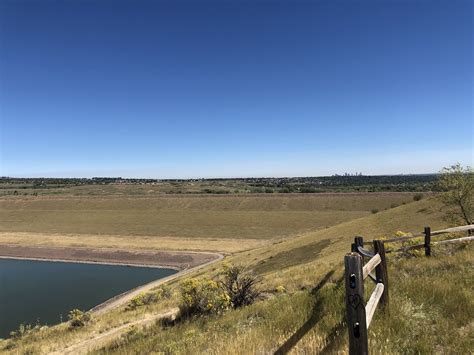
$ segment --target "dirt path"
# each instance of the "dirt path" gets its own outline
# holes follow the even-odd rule
[[[162,318],[169,317],[174,317],[178,312],[178,308],[174,308],[169,311],[157,314],[148,314],[143,318],[120,326],[99,334],[93,335],[89,338],[76,343],[67,347],[67,348],[50,353],[55,355],[66,354],[85,354],[92,350],[96,349],[119,337],[127,332],[133,327],[139,326],[140,327],[145,327],[153,323]]]
[[[166,312],[157,314],[149,314],[140,319],[111,329],[105,332],[98,334],[93,334],[88,338],[73,344],[64,349],[50,353],[56,355],[63,354],[85,354],[94,349],[96,349],[117,338],[129,331],[131,327],[136,326],[144,327],[151,324],[159,319],[167,317],[175,317],[179,308],[174,308]],[[134,297],[141,293],[145,292],[173,279],[188,274],[206,266],[223,259],[223,254],[214,253],[215,259],[192,268],[187,269],[165,278],[154,281],[119,295],[93,308],[91,312],[97,315],[104,313],[127,303]]]

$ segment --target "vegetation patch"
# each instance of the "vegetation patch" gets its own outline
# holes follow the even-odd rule
[[[69,328],[72,329],[80,328],[86,326],[91,320],[91,316],[89,312],[85,312],[78,309],[74,309],[69,312],[68,316],[69,322]]]
[[[277,269],[283,269],[313,261],[320,256],[323,250],[331,244],[331,239],[322,239],[322,240],[288,250],[280,252],[261,261],[252,268],[258,274],[262,274]]]
[[[147,292],[139,295],[131,299],[129,303],[126,305],[125,310],[129,311],[138,309],[143,306],[154,304],[163,299],[169,299],[172,295],[171,291],[169,287],[164,285],[160,287],[155,291]]]
[[[180,312],[177,318],[177,322],[190,317],[223,313],[230,308],[239,308],[252,304],[260,295],[260,291],[257,287],[259,280],[255,275],[245,269],[245,267],[237,265],[224,265],[224,269],[221,275],[221,280],[191,278],[184,281],[181,286],[181,295]]]
[[[25,336],[39,331],[42,327],[39,323],[38,321],[35,325],[27,324],[20,324],[18,328],[18,329],[15,330],[10,332],[10,337],[13,339],[19,339]],[[42,326],[45,327],[47,326]]]
[[[181,301],[179,318],[182,319],[198,315],[206,315],[222,313],[228,309],[231,305],[230,296],[226,293],[224,289],[219,286],[218,282],[209,279],[201,280],[195,278],[191,278],[184,281],[181,287]]]

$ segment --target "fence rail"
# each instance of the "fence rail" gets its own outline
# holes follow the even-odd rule
[[[383,240],[384,243],[391,243],[402,242],[408,240],[417,238],[424,237],[424,243],[416,245],[408,246],[393,250],[386,250],[387,253],[406,251],[425,248],[425,255],[430,257],[431,253],[431,246],[439,244],[455,243],[459,242],[470,241],[474,239],[473,236],[471,236],[449,240],[432,242],[431,239],[434,236],[438,236],[444,234],[452,233],[467,232],[471,235],[474,231],[474,224],[469,225],[456,227],[435,231],[431,231],[431,227],[425,227],[424,232],[413,235],[394,238]]]
[[[351,246],[351,253],[346,254],[344,258],[345,269],[346,303],[346,313],[349,336],[349,355],[368,354],[368,329],[379,303],[384,312],[388,310],[389,298],[388,275],[386,256],[386,252],[394,252],[425,248],[425,256],[431,256],[431,245],[465,242],[474,240],[474,236],[470,236],[474,231],[474,225],[469,225],[445,229],[432,232],[430,227],[425,227],[424,232],[413,235],[385,240],[374,240],[369,243],[373,244],[373,252],[364,248],[369,242],[364,242],[363,237],[355,237],[354,242]],[[401,242],[419,237],[424,237],[424,243],[395,250],[385,251],[385,243]],[[431,242],[431,237],[449,233],[456,233],[458,232],[468,232],[469,236],[453,239]],[[364,281],[368,276],[376,285],[367,303],[364,305]],[[370,258],[364,266],[364,257]],[[373,273],[375,268],[375,276]]]
[[[366,279],[370,272],[371,273],[375,267],[381,263],[381,258],[379,254],[376,254],[376,255],[372,257],[366,265],[364,265],[363,270],[363,279]]]

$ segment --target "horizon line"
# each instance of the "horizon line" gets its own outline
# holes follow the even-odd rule
[[[73,177],[53,176],[48,177],[44,176],[24,177],[26,176],[0,176],[0,179],[72,179],[90,180],[99,179],[111,179],[134,180],[207,180],[227,180],[250,179],[273,179],[277,178],[282,179],[315,178],[345,177],[371,177],[394,176],[414,176],[437,175],[441,172],[430,172],[428,173],[409,173],[387,174],[364,174],[358,175],[354,174],[350,175],[339,174],[327,175],[318,175],[296,176],[249,176],[235,177],[237,176],[229,177],[191,177],[181,178],[177,177],[173,178],[145,177],[134,177],[112,176],[101,176],[81,177],[77,176]]]

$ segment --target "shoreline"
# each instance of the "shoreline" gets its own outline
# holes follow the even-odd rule
[[[150,264],[138,264],[130,263],[112,262],[94,261],[80,260],[64,259],[42,258],[29,257],[11,256],[6,256],[0,255],[0,259],[5,260],[21,260],[30,261],[49,262],[68,263],[81,264],[104,265],[116,266],[137,267],[145,268],[168,269],[175,270],[178,272],[188,269],[186,268],[181,268],[173,266],[160,265]]]
[[[124,304],[136,296],[144,292],[146,292],[163,284],[179,277],[183,276],[212,264],[221,260],[224,258],[224,255],[216,253],[216,259],[207,262],[190,268],[181,270],[176,273],[160,279],[158,279],[124,292],[113,297],[90,309],[89,312],[96,314],[102,314],[113,309],[118,307]]]
[[[107,248],[78,247],[66,246],[66,247],[11,244],[9,243],[0,243],[0,259],[9,259],[56,262],[112,265],[134,267],[166,268],[178,271],[182,271],[208,262],[219,258],[220,253],[208,252],[184,251],[164,250],[147,250]]]
[[[13,244],[0,244],[0,260],[23,260],[43,262],[54,262],[88,264],[120,266],[135,267],[143,267],[175,270],[176,272],[171,275],[158,279],[136,287],[114,296],[91,308],[89,312],[96,314],[101,314],[127,303],[131,299],[144,292],[146,292],[167,282],[202,268],[223,259],[225,255],[218,253],[211,252],[179,251],[143,251],[139,250],[127,251],[117,249],[95,248],[52,247],[38,246],[21,246]],[[177,257],[185,260],[177,261],[172,266],[166,263],[160,262],[159,257],[164,258],[170,258]],[[70,253],[75,251],[86,252],[86,255],[81,255],[82,258],[74,259]],[[93,260],[94,255],[103,258],[108,255],[116,259],[102,260]],[[135,257],[131,263],[124,259],[120,260],[120,256],[123,258],[133,256]],[[150,256],[158,258],[150,263]],[[54,257],[63,252],[63,257]],[[14,255],[16,251],[16,254],[23,253],[23,255]],[[141,256],[146,260],[139,260]]]

